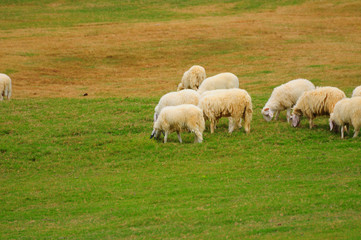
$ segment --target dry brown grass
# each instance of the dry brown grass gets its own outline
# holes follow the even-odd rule
[[[361,11],[361,2],[356,1],[346,4],[335,4],[327,2],[306,3],[300,6],[282,7],[272,11],[244,14],[237,16],[215,17],[201,17],[196,19],[154,23],[108,24],[91,24],[68,28],[44,29],[26,29],[1,31],[0,66],[3,71],[7,71],[13,80],[13,98],[46,97],[79,97],[86,92],[92,97],[119,96],[157,96],[175,89],[183,74],[192,64],[205,66],[208,76],[227,71],[235,73],[240,79],[240,86],[252,93],[268,92],[270,87],[292,79],[301,77],[313,80],[316,85],[331,85],[340,87],[348,93],[357,85],[361,85]]]

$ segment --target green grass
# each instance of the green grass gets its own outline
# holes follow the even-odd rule
[[[300,129],[291,128],[285,121],[285,113],[281,113],[281,121],[265,122],[259,112],[267,99],[267,95],[253,95],[254,111],[251,134],[246,136],[242,128],[231,135],[227,134],[227,121],[222,118],[214,135],[205,130],[203,144],[193,144],[193,134],[182,133],[184,144],[179,144],[175,133],[171,134],[168,144],[148,139],[152,129],[152,115],[157,99],[110,98],[106,99],[32,99],[3,102],[0,106],[0,229],[0,239],[46,238],[89,239],[138,238],[155,239],[178,238],[203,239],[223,239],[227,237],[235,239],[283,238],[292,239],[358,238],[360,230],[361,190],[360,165],[360,138],[353,139],[349,136],[344,140],[328,130],[327,118],[317,118],[315,129],[309,131],[306,120],[302,120]]]
[[[186,13],[178,10],[194,7],[207,6],[211,2],[203,0],[193,0],[187,1],[169,0],[165,1],[145,0],[124,1],[108,0],[75,1],[69,0],[62,1],[58,0],[41,0],[37,1],[33,0],[19,0],[15,1],[9,0],[3,0],[0,4],[0,11],[2,12],[0,20],[0,30],[6,30],[20,28],[53,27],[68,27],[82,24],[112,22],[124,22],[165,21],[177,19],[188,19],[203,16],[211,16],[242,13],[246,11],[251,11],[267,9],[273,9],[280,6],[302,3],[305,0],[284,0],[280,1],[274,0],[270,1],[248,0],[241,1],[231,0],[223,1],[215,0],[211,3],[220,6],[214,11],[199,13],[196,9],[194,12]],[[232,3],[231,7],[223,4]]]

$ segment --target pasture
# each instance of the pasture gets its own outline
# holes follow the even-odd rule
[[[303,119],[299,128],[290,128],[282,111],[279,121],[265,122],[260,112],[275,86],[296,78],[306,78],[318,86],[336,86],[350,96],[354,88],[361,84],[361,11],[361,2],[340,0],[328,1],[217,1],[192,0],[184,2],[169,0],[160,2],[149,0],[130,1],[4,0],[0,2],[0,72],[8,74],[13,79],[13,96],[11,101],[0,102],[0,239],[239,239],[359,239],[361,229],[361,206],[360,137],[352,139],[352,132],[343,140],[329,130],[327,117],[317,117],[315,129],[309,130],[307,120]],[[182,133],[183,144],[179,144],[175,133],[171,134],[167,144],[150,139],[155,104],[163,94],[175,90],[184,72],[194,64],[203,65],[209,76],[228,71],[239,76],[240,88],[246,89],[252,97],[254,111],[250,134],[246,135],[243,129],[227,134],[228,121],[222,118],[214,134],[210,135],[208,122],[203,144],[193,144],[193,133]]]

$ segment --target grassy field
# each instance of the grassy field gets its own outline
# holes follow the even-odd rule
[[[0,239],[245,239],[361,239],[361,203],[360,138],[352,139],[352,132],[343,140],[329,130],[327,117],[316,118],[316,129],[309,130],[306,118],[299,129],[290,128],[282,112],[280,121],[265,122],[260,113],[273,88],[286,81],[300,77],[312,80],[315,85],[340,87],[349,97],[354,87],[361,85],[361,26],[361,1],[212,1],[194,0],[182,2],[176,1],[57,1],[5,0],[0,2],[0,21],[0,71],[9,74],[13,81],[13,99],[0,103]],[[150,139],[154,107],[162,94],[175,90],[183,72],[194,64],[204,65],[208,76],[225,71],[233,72],[240,78],[240,87],[246,89],[252,96],[254,112],[250,135],[246,135],[242,129],[228,135],[226,118],[221,120],[214,135],[205,130],[203,144],[193,144],[193,134],[182,133],[184,144],[178,144],[176,134],[170,135],[167,145]]]

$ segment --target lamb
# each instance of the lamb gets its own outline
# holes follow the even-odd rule
[[[275,88],[274,89],[270,97],[261,112],[263,116],[266,121],[271,121],[275,114],[275,120],[277,120],[279,115],[280,111],[287,109],[287,122],[289,123],[290,119],[290,115],[291,109],[296,103],[299,98],[302,94],[302,93],[306,91],[316,89],[313,83],[306,79],[296,79],[290,81]]]
[[[12,89],[11,81],[10,77],[5,74],[1,74],[0,72],[0,100],[1,102],[4,98],[5,96],[9,101],[11,97]]]
[[[252,109],[252,103],[250,95],[243,89],[234,88],[232,89],[225,89],[213,90],[206,94],[201,97],[198,105],[203,111],[204,116],[206,120],[209,119],[210,121],[210,125],[211,133],[214,133],[215,126],[218,120],[222,117],[230,117],[228,132],[232,133],[236,126],[240,127],[240,123],[241,117],[244,121],[245,129],[246,134],[250,132],[250,122],[251,124],[253,110]]]
[[[330,129],[330,130],[337,129],[337,127],[341,127],[341,139],[345,138],[344,137],[344,130],[347,125],[351,124],[354,128],[354,133],[353,137],[357,137],[361,126],[361,98],[359,97],[354,97],[352,98],[347,98],[343,99],[336,103],[333,113],[332,112],[329,119]]]
[[[298,100],[294,108],[293,109],[293,113],[291,117],[292,121],[292,126],[296,127],[299,125],[302,115],[305,115],[309,120],[309,126],[311,130],[313,126],[313,120],[316,116],[327,115],[331,114],[333,112],[335,104],[340,100],[346,97],[345,93],[341,90],[335,87],[318,87],[314,90],[304,92]]]
[[[352,96],[353,97],[361,96],[361,86],[356,87],[353,91]]]
[[[193,65],[189,70],[184,73],[182,78],[181,83],[179,83],[177,90],[178,91],[185,89],[190,89],[197,90],[200,85],[205,78],[206,78],[206,74],[205,69],[201,66],[197,65]]]
[[[221,73],[211,77],[205,79],[199,87],[198,92],[201,94],[207,91],[219,89],[223,89],[238,88],[239,86],[239,81],[237,76],[232,73]]]
[[[153,127],[153,131],[150,137],[151,138],[153,137],[158,138],[163,131],[164,133],[164,143],[168,142],[167,141],[168,134],[175,131],[177,132],[178,139],[181,144],[182,142],[180,132],[185,129],[187,129],[195,134],[195,143],[201,143],[203,140],[203,132],[205,128],[205,121],[203,117],[203,113],[201,109],[194,105],[190,104],[183,104],[176,106],[168,106],[163,108],[158,118],[154,123]]]
[[[166,94],[161,97],[158,104],[155,108],[154,119],[154,121],[156,121],[162,109],[167,106],[174,106],[182,104],[189,104],[198,105],[200,95],[197,91],[189,89],[185,89],[187,90],[183,90],[176,92],[170,92]]]

